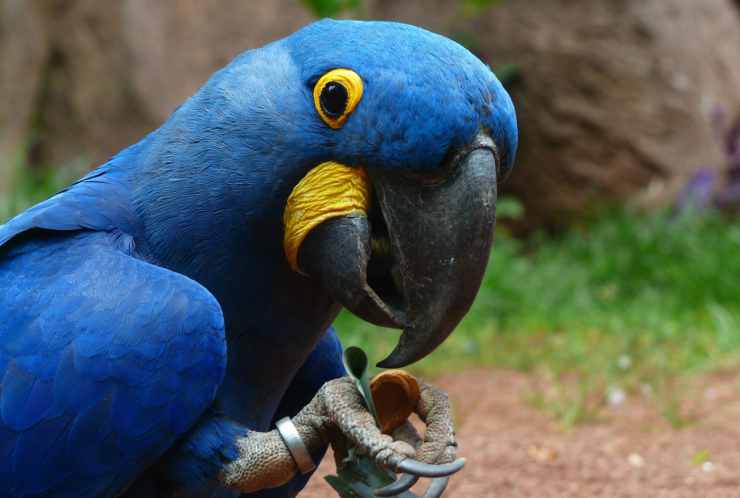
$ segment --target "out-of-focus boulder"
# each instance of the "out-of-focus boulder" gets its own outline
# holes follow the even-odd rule
[[[247,2],[240,0],[153,2],[145,0],[123,0],[115,2],[102,2],[95,0],[0,0],[0,55],[0,90],[2,154],[5,159],[26,145],[32,164],[59,165],[82,159],[92,166],[155,128],[214,71],[241,52],[288,34],[311,20],[310,14],[296,1]]]
[[[740,18],[732,0],[508,0],[475,23],[475,31],[485,38],[481,49],[493,60],[515,62],[521,66],[522,80],[516,91],[522,136],[518,170],[507,189],[524,199],[530,222],[558,224],[570,213],[617,199],[632,198],[651,204],[668,201],[697,167],[724,165],[722,147],[712,122],[713,111],[720,106],[731,114],[740,111]]]

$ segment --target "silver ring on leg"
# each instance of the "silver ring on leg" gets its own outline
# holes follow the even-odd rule
[[[306,474],[315,470],[316,466],[302,439],[290,417],[284,417],[276,422],[276,428],[281,437],[294,460],[301,474]]]

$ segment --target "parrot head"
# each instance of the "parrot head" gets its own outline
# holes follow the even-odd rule
[[[404,329],[397,347],[380,365],[386,367],[401,367],[428,355],[449,335],[471,306],[482,281],[492,242],[498,181],[510,171],[518,142],[513,103],[490,69],[463,47],[439,35],[401,24],[323,21],[306,28],[290,38],[291,53],[298,66],[308,120],[306,124],[323,153],[314,180],[292,190],[295,201],[286,208],[286,241],[298,231],[300,242],[293,250],[295,269],[319,281],[331,295],[354,314],[377,325]],[[292,217],[303,223],[305,233],[290,223]]]
[[[380,365],[386,367],[401,367],[428,355],[449,335],[469,309],[479,289],[490,252],[494,229],[497,185],[511,170],[517,147],[516,118],[512,100],[489,68],[462,46],[442,36],[411,26],[399,23],[322,20],[282,40],[239,56],[178,111],[167,126],[178,127],[177,113],[188,115],[188,129],[197,129],[197,148],[190,156],[203,163],[218,154],[219,172],[232,160],[228,181],[236,191],[240,184],[270,192],[283,217],[284,266],[294,273],[317,283],[333,299],[358,316],[374,324],[403,330],[396,348]],[[184,128],[168,135],[181,138],[187,132]],[[248,208],[253,214],[264,207],[255,205]]]

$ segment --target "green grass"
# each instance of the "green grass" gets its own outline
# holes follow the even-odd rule
[[[639,215],[614,210],[555,239],[539,235],[525,241],[516,240],[502,230],[498,235],[484,284],[470,313],[445,344],[415,367],[428,375],[478,364],[536,372],[556,381],[560,391],[552,400],[541,392],[532,393],[530,400],[569,424],[597,419],[608,389],[620,388],[629,393],[647,389],[654,393],[660,411],[675,425],[684,425],[686,417],[681,411],[680,377],[736,363],[740,356],[740,224],[714,214],[671,219],[667,214]],[[344,313],[336,324],[346,345],[362,345],[372,358],[380,359],[392,349],[396,332],[379,330]]]
[[[555,238],[539,235],[521,241],[500,228],[484,283],[471,311],[455,332],[435,353],[414,367],[428,376],[471,366],[494,366],[534,372],[556,384],[555,394],[540,389],[526,395],[532,405],[546,409],[568,425],[598,419],[609,389],[617,388],[631,394],[647,390],[653,393],[659,412],[678,427],[690,421],[681,409],[683,377],[740,363],[740,222],[714,213],[672,219],[666,214],[639,214],[612,210]],[[0,221],[66,185],[75,173],[29,173],[26,168],[10,197],[0,198]],[[380,329],[343,313],[336,324],[345,345],[360,345],[372,359],[379,360],[392,350],[399,332]],[[499,214],[519,216],[516,202],[503,200]]]

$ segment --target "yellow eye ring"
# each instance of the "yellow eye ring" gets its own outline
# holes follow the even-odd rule
[[[314,87],[313,94],[315,108],[324,122],[332,128],[337,129],[341,127],[356,107],[363,95],[363,82],[359,75],[350,69],[339,68],[329,71],[320,78]]]

